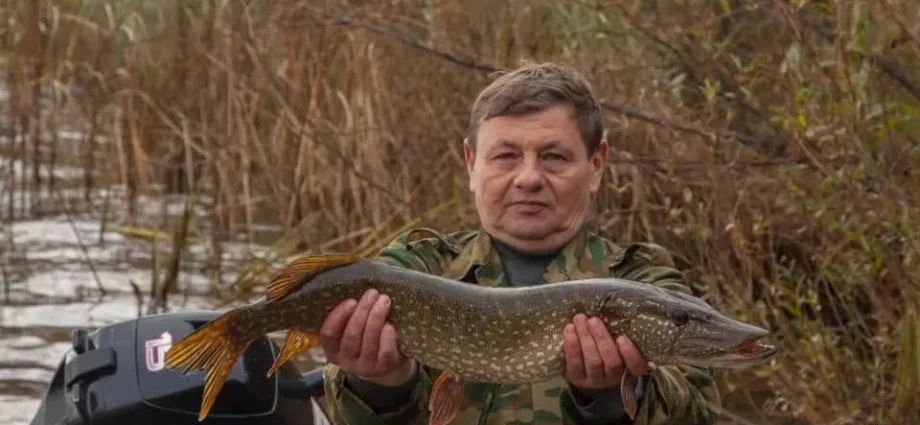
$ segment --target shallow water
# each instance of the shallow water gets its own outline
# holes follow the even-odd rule
[[[99,326],[135,318],[142,312],[146,312],[152,272],[152,244],[148,241],[126,237],[113,231],[103,231],[98,205],[83,206],[81,214],[74,211],[83,191],[63,189],[52,196],[42,195],[43,211],[60,211],[60,199],[71,199],[75,203],[65,210],[71,213],[56,213],[4,223],[0,234],[0,374],[0,425],[28,425],[59,361],[70,346],[70,331],[76,328],[91,330]],[[208,254],[205,245],[189,245],[178,277],[180,294],[171,294],[168,307],[170,311],[216,309],[217,299],[208,292],[212,284],[206,270]],[[240,266],[253,257],[265,253],[263,248],[242,243],[224,243],[223,283],[232,282]],[[137,221],[141,223],[161,223],[164,209],[171,216],[181,214],[182,200],[145,199],[139,205]],[[93,194],[93,204],[102,204],[106,195],[115,195],[108,205],[108,221],[118,225],[126,212],[116,201],[118,190],[107,192],[100,190]],[[0,158],[0,177],[13,173],[20,176],[23,168],[15,162]],[[64,180],[82,175],[77,170],[57,167],[54,172]],[[160,253],[164,271],[171,250],[168,241],[161,241]],[[0,186],[0,194],[5,208],[8,188]],[[132,282],[144,297],[139,304]],[[101,297],[100,286],[107,292]],[[323,361],[317,354],[314,361]]]
[[[142,268],[145,256],[143,243],[136,243],[116,234],[106,235],[105,245],[98,242],[98,224],[87,220],[74,221],[74,228],[65,218],[49,219],[19,222],[10,225],[14,240],[15,257],[5,267],[11,279],[4,282],[3,305],[0,315],[0,361],[0,423],[13,425],[27,423],[58,362],[69,347],[69,332],[76,327],[89,329],[138,316],[138,304],[130,283],[134,281],[144,291],[148,291],[151,272]],[[213,303],[192,291],[186,304],[172,306],[176,309],[210,309]],[[208,279],[188,273],[183,275],[182,282],[196,288],[206,287]],[[74,234],[82,235],[88,255],[84,256]],[[108,294],[100,299],[96,281],[104,287]],[[97,270],[93,274],[90,261]]]

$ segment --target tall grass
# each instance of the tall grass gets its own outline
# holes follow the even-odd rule
[[[164,191],[191,195],[208,213],[196,219],[219,260],[220,243],[239,233],[253,239],[258,223],[282,224],[281,256],[297,250],[373,252],[400,230],[416,224],[452,230],[477,224],[469,202],[460,148],[470,103],[493,71],[516,66],[521,60],[562,62],[586,72],[605,101],[612,156],[591,226],[617,242],[651,240],[671,248],[699,293],[734,316],[772,327],[784,354],[762,371],[720,374],[728,423],[913,424],[920,420],[915,398],[920,388],[920,218],[920,132],[920,4],[906,0],[774,1],[761,0],[679,1],[505,1],[297,2],[73,0],[57,2],[7,2],[0,42],[9,97],[5,110],[8,139],[1,154],[24,159],[29,172],[4,187],[31,189],[22,204],[5,195],[3,214],[10,221],[61,184],[41,173],[39,165],[81,167],[87,200],[93,187],[119,184],[129,205]],[[65,125],[85,132],[81,140],[50,137]],[[256,279],[232,287],[250,289]]]

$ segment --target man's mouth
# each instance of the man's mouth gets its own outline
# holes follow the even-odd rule
[[[528,215],[532,214],[536,214],[546,209],[548,205],[543,203],[531,201],[520,201],[510,203],[508,207],[510,210],[520,214]]]
[[[546,207],[547,205],[546,203],[535,201],[515,201],[517,202],[513,202],[508,206],[515,206],[536,207]]]

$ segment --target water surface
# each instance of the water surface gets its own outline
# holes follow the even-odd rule
[[[59,361],[70,346],[70,332],[77,327],[91,330],[100,326],[134,318],[146,312],[152,277],[152,244],[147,240],[125,236],[113,230],[102,230],[102,204],[109,195],[105,209],[110,224],[120,224],[125,215],[125,207],[118,202],[119,192],[116,187],[94,192],[91,205],[79,205],[83,191],[64,188],[53,194],[39,194],[41,208],[11,222],[4,222],[0,234],[0,378],[0,425],[25,425],[30,421]],[[170,295],[168,309],[172,311],[207,309],[223,310],[211,289],[213,285],[208,270],[208,249],[205,244],[189,245],[179,276],[179,294]],[[223,284],[231,283],[244,263],[265,253],[265,248],[238,242],[224,244]],[[164,210],[175,219],[183,210],[183,198],[143,199],[135,221],[155,226],[162,223]],[[0,157],[0,181],[12,174],[21,175],[23,168],[18,162]],[[65,182],[81,175],[79,169],[57,168],[53,171]],[[171,248],[168,241],[161,241],[160,252],[164,275]],[[0,186],[1,204],[6,208],[9,187]],[[22,197],[17,191],[13,198],[17,204]],[[258,294],[251,299],[237,301],[234,305],[254,300]],[[312,361],[323,361],[317,353]],[[140,303],[136,292],[143,294]],[[107,292],[101,296],[100,286]]]

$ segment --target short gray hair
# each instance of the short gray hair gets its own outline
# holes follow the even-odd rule
[[[599,102],[593,93],[591,85],[583,75],[573,69],[551,63],[527,64],[509,72],[503,73],[481,92],[472,106],[467,138],[471,146],[475,148],[479,127],[484,120],[495,116],[524,114],[539,111],[560,104],[568,104],[572,106],[581,136],[586,145],[589,155],[593,154],[604,136],[602,111]]]

